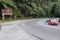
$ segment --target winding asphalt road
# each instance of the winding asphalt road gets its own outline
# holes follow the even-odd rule
[[[57,26],[53,26],[47,25],[46,20],[48,19],[40,20],[42,19],[38,19],[36,20],[31,20],[24,23],[25,24],[22,24],[26,26],[19,26],[22,28],[27,32],[32,35],[38,38],[38,39],[47,40],[60,40],[60,26],[59,25]]]
[[[60,40],[60,27],[59,26],[57,27],[58,26],[53,27],[55,26],[50,26],[46,24],[43,24],[47,22],[44,22],[48,19],[33,19],[31,20],[23,20],[11,22],[3,23],[2,26],[0,33],[0,40]],[[39,24],[40,24],[40,25],[39,26]],[[26,38],[26,36],[27,36],[27,37]]]

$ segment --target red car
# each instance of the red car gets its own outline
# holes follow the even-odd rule
[[[48,20],[48,25],[58,25],[58,21],[54,20]]]

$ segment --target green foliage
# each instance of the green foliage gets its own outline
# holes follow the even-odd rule
[[[0,4],[2,4],[4,6],[4,8],[11,8],[12,7],[14,8],[17,9],[17,7],[13,1],[13,0],[0,0]],[[10,5],[10,6],[7,5]],[[11,6],[11,7],[10,7]]]
[[[24,15],[28,16],[27,15],[29,16],[32,15],[32,18],[34,15],[35,17],[38,16],[38,17],[41,17],[42,16],[43,17],[47,16],[47,17],[51,17],[51,14],[52,16],[55,16],[55,17],[60,15],[60,11],[59,11],[60,10],[60,6],[59,5],[60,5],[59,0],[31,0],[29,1],[29,0],[26,1],[20,0],[20,2],[18,3],[19,5],[18,5],[20,9],[23,9],[23,11],[22,11]],[[59,7],[57,8],[57,6],[56,7],[54,6],[54,4],[58,4]],[[55,8],[54,7],[55,7]],[[54,13],[53,12],[54,12]]]
[[[49,6],[44,5],[43,7],[42,5],[42,7],[46,14],[45,16],[50,17],[51,15],[50,16],[51,7]]]
[[[60,15],[60,4],[54,4],[51,11],[51,15],[56,16],[54,17],[59,17]]]
[[[52,17],[52,16],[56,17],[60,17],[60,0],[0,0],[0,5],[1,3],[4,7],[5,8],[12,8],[14,13],[13,14],[13,15],[17,15],[18,17],[19,13],[18,13],[20,9],[21,11],[20,15],[21,14],[25,16],[40,17]]]
[[[19,10],[13,9],[13,16],[18,16],[19,14]]]

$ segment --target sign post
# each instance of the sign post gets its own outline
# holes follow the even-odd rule
[[[5,16],[3,14],[2,17],[3,21],[5,18]]]
[[[5,15],[5,12],[3,8],[2,10],[2,20],[6,19],[5,18],[4,13]]]

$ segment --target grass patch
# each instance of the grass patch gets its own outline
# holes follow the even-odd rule
[[[22,20],[33,19],[30,17],[22,17],[24,18],[17,17],[16,20],[13,18],[9,19],[11,18],[7,18],[4,20],[0,19],[0,23],[8,22],[13,21]]]

